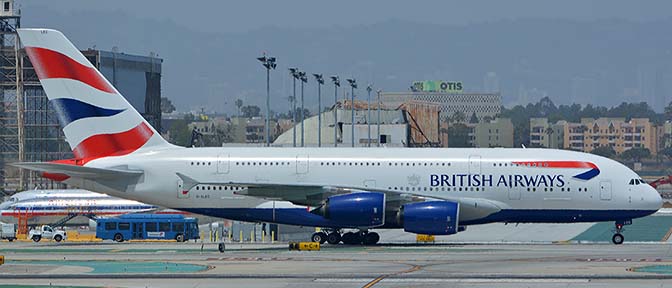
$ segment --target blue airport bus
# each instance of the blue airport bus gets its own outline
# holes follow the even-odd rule
[[[97,219],[96,237],[104,240],[109,239],[119,242],[134,239],[164,239],[169,240],[173,239],[179,242],[183,242],[192,239],[200,239],[199,235],[198,220],[194,218],[186,218],[182,215],[168,214],[126,214],[116,217],[102,217]]]

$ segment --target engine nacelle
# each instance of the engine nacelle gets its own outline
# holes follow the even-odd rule
[[[424,202],[412,203],[403,205],[400,215],[400,219],[403,224],[404,231],[418,234],[439,235],[450,235],[459,232],[459,221],[458,217],[459,213],[459,203],[446,201],[428,201]]]
[[[385,194],[377,192],[358,192],[348,194],[332,196],[327,199],[324,204],[311,212],[329,219],[338,223],[343,223],[343,227],[376,227],[384,224],[385,202]]]

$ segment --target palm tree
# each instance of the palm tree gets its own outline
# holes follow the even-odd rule
[[[241,114],[241,108],[243,105],[243,101],[241,99],[237,99],[235,102],[236,107],[237,105],[238,111],[238,116],[242,115]]]

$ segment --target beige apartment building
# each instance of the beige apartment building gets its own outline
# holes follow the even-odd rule
[[[658,143],[657,127],[646,118],[634,118],[627,122],[624,118],[584,118],[578,123],[560,121],[551,125],[546,118],[531,118],[530,123],[530,143],[545,147],[577,150],[590,153],[593,149],[603,146],[610,146],[619,154],[632,148],[647,148],[654,156],[658,151]]]
[[[497,118],[492,120],[483,122],[476,124],[466,124],[471,130],[469,134],[471,144],[475,147],[481,148],[496,147],[504,147],[509,148],[513,147],[513,124],[509,118]]]

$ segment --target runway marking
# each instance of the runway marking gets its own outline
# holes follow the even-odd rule
[[[439,278],[428,279],[420,278],[388,278],[382,279],[372,285],[362,287],[370,287],[379,282],[388,283],[443,283],[447,282],[452,283],[588,283],[592,280],[583,278],[573,279],[552,278],[546,279],[531,279],[509,278],[499,278],[495,279],[483,278],[451,278],[453,279]],[[313,281],[316,282],[341,283],[355,283],[365,281],[365,279],[359,278],[318,278]]]
[[[662,262],[662,258],[642,258],[638,259],[628,258],[579,258],[575,260],[581,262]]]
[[[670,237],[671,235],[672,237],[672,229],[671,227],[661,240],[661,242],[667,242]]]
[[[395,273],[388,274],[384,274],[378,277],[361,287],[363,288],[369,288],[375,285],[387,277],[397,275],[414,272],[419,270],[423,268],[422,267],[418,265],[414,265],[414,266],[406,270],[397,272]]]

